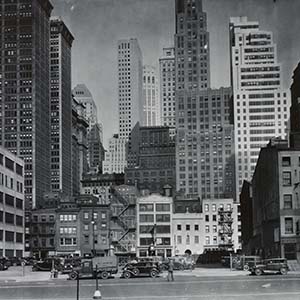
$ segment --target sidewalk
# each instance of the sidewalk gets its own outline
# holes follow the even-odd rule
[[[8,268],[8,270],[2,271],[0,271],[0,283],[3,282],[28,282],[41,281],[58,280],[62,279],[66,280],[68,277],[68,275],[64,275],[60,274],[59,273],[58,278],[50,278],[50,272],[44,271],[46,272],[32,272],[31,270],[32,266],[25,266],[24,275],[23,274],[23,268],[19,266],[15,267],[14,268],[13,266]]]

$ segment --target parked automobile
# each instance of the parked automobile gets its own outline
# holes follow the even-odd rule
[[[63,267],[62,272],[63,274],[67,274],[73,271],[74,268],[76,268],[80,267],[81,263],[81,258],[79,257],[75,257],[77,258],[67,258],[63,259]]]
[[[18,257],[10,257],[8,259],[11,267],[12,266],[21,266],[22,262],[22,258]]]
[[[113,256],[94,257],[92,258],[82,259],[81,262],[80,266],[76,267],[73,267],[72,271],[69,274],[69,279],[74,280],[78,278],[85,278],[89,277],[96,278],[96,276],[103,279],[108,279],[112,274],[116,274],[118,271],[118,261],[117,257],[113,255]]]
[[[36,262],[35,262],[32,267],[32,271],[50,271],[54,268],[55,270],[60,271],[63,269],[63,266],[60,258],[50,257]]]
[[[138,262],[132,262],[125,265],[122,271],[122,273],[121,277],[127,278],[134,277],[143,276],[147,275],[153,278],[157,277],[159,275],[160,271],[159,267],[157,262],[147,261],[140,261]]]
[[[9,265],[8,261],[6,257],[0,257],[0,271],[7,270],[9,266]]]
[[[265,259],[262,263],[254,265],[254,266],[249,268],[249,271],[253,274],[257,275],[258,276],[267,273],[278,273],[283,275],[287,274],[288,270],[289,270],[287,262],[288,261],[284,258],[274,258],[270,259]]]
[[[25,265],[31,266],[30,265],[32,266],[36,261],[37,263],[37,260],[33,257],[24,257],[22,258],[25,263]]]
[[[243,255],[237,257],[233,265],[236,269],[241,270],[247,271],[254,266],[262,263],[262,260],[260,256],[247,256]]]
[[[174,270],[190,270],[195,268],[195,264],[193,260],[189,257],[181,256],[176,256],[172,257],[174,265]],[[168,270],[169,260],[167,259],[162,262],[161,267],[162,270]]]

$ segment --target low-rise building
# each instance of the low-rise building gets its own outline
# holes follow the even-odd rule
[[[3,256],[11,257],[15,256],[22,257],[24,254],[24,172],[24,161],[0,146],[0,257]]]
[[[171,197],[162,196],[158,194],[150,194],[152,195],[142,196],[137,199],[137,257],[143,257],[148,256],[150,249],[152,255],[155,255],[165,257],[169,257],[174,254],[173,247],[172,219],[173,213],[173,201]]]
[[[300,260],[300,160],[300,150],[288,148],[288,142],[274,139],[270,141],[267,147],[261,149],[252,182],[253,194],[253,245],[258,253],[266,257],[284,257],[290,260]]]

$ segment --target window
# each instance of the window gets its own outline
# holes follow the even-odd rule
[[[165,211],[170,211],[170,204],[156,204],[156,211],[160,212]]]
[[[199,230],[199,225],[197,224],[194,225],[194,230],[197,231]]]
[[[187,235],[186,240],[186,244],[189,245],[190,243],[190,237],[191,236]]]
[[[5,158],[5,166],[9,169],[13,171],[14,171],[14,161],[6,157]]]
[[[140,204],[139,207],[140,211],[146,212],[147,211],[152,211],[150,212],[154,211],[154,207],[153,204]]]
[[[156,233],[169,233],[171,232],[170,227],[169,225],[157,225],[156,228]]]
[[[195,244],[199,244],[199,236],[195,236],[194,239]]]
[[[89,213],[88,212],[84,212],[84,219],[89,219]]]
[[[177,244],[182,244],[182,238],[179,234],[177,237]]]
[[[209,215],[205,215],[205,221],[208,222],[209,222]]]
[[[206,225],[205,228],[205,233],[209,233],[210,229],[209,230],[209,225]]]
[[[156,222],[170,222],[170,215],[168,214],[157,214],[156,217]]]
[[[292,234],[293,232],[293,218],[285,218],[285,233],[288,234]]]
[[[23,167],[20,165],[16,163],[16,173],[19,175],[23,176]]]
[[[216,210],[216,204],[212,204],[212,211],[215,212]]]
[[[188,224],[186,224],[186,231],[189,231],[190,229],[190,225]]]
[[[283,177],[282,175],[283,179],[283,186],[291,186],[291,172],[283,172]]]
[[[289,157],[282,157],[282,166],[286,167],[284,166],[290,166],[291,164],[291,158]]]
[[[213,244],[216,245],[217,243],[217,237],[215,235],[213,238]]]
[[[150,215],[140,215],[140,222],[143,223],[150,222],[154,222],[154,215],[152,214],[148,214]]]
[[[217,221],[217,215],[213,215],[213,221]]]
[[[292,209],[292,195],[290,194],[286,194],[284,195],[283,196],[283,202],[284,200],[283,207],[285,209]]]
[[[207,212],[209,211],[209,206],[210,205],[206,204],[204,206],[204,211]]]
[[[182,227],[181,228],[181,224],[177,224],[177,230],[180,231],[181,231]]]
[[[87,224],[84,225],[84,230],[87,231],[89,230],[89,225]]]
[[[210,238],[211,237],[207,236],[205,238],[205,244],[208,245],[210,244]]]
[[[14,232],[10,231],[5,231],[5,241],[8,242],[14,242]]]
[[[217,226],[215,225],[213,225],[213,233],[216,233],[217,231]]]

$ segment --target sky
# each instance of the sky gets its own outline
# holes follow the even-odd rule
[[[98,108],[98,120],[103,124],[104,146],[108,146],[108,140],[114,133],[118,133],[117,61],[117,43],[118,39],[137,38],[142,51],[144,64],[155,65],[158,69],[158,61],[164,47],[173,46],[173,40],[175,29],[175,0],[50,0],[54,7],[52,16],[60,16],[64,21],[75,38],[72,49],[72,87],[79,83],[84,83],[91,92]],[[272,31],[278,48],[278,61],[282,64],[283,86],[289,89],[292,78],[292,72],[300,60],[300,20],[299,16],[300,6],[300,0],[203,0],[203,9],[207,14],[210,39],[211,88],[217,88],[230,85],[229,52],[229,35],[228,30],[229,18],[233,16],[247,16],[250,21],[259,21],[261,29]]]

